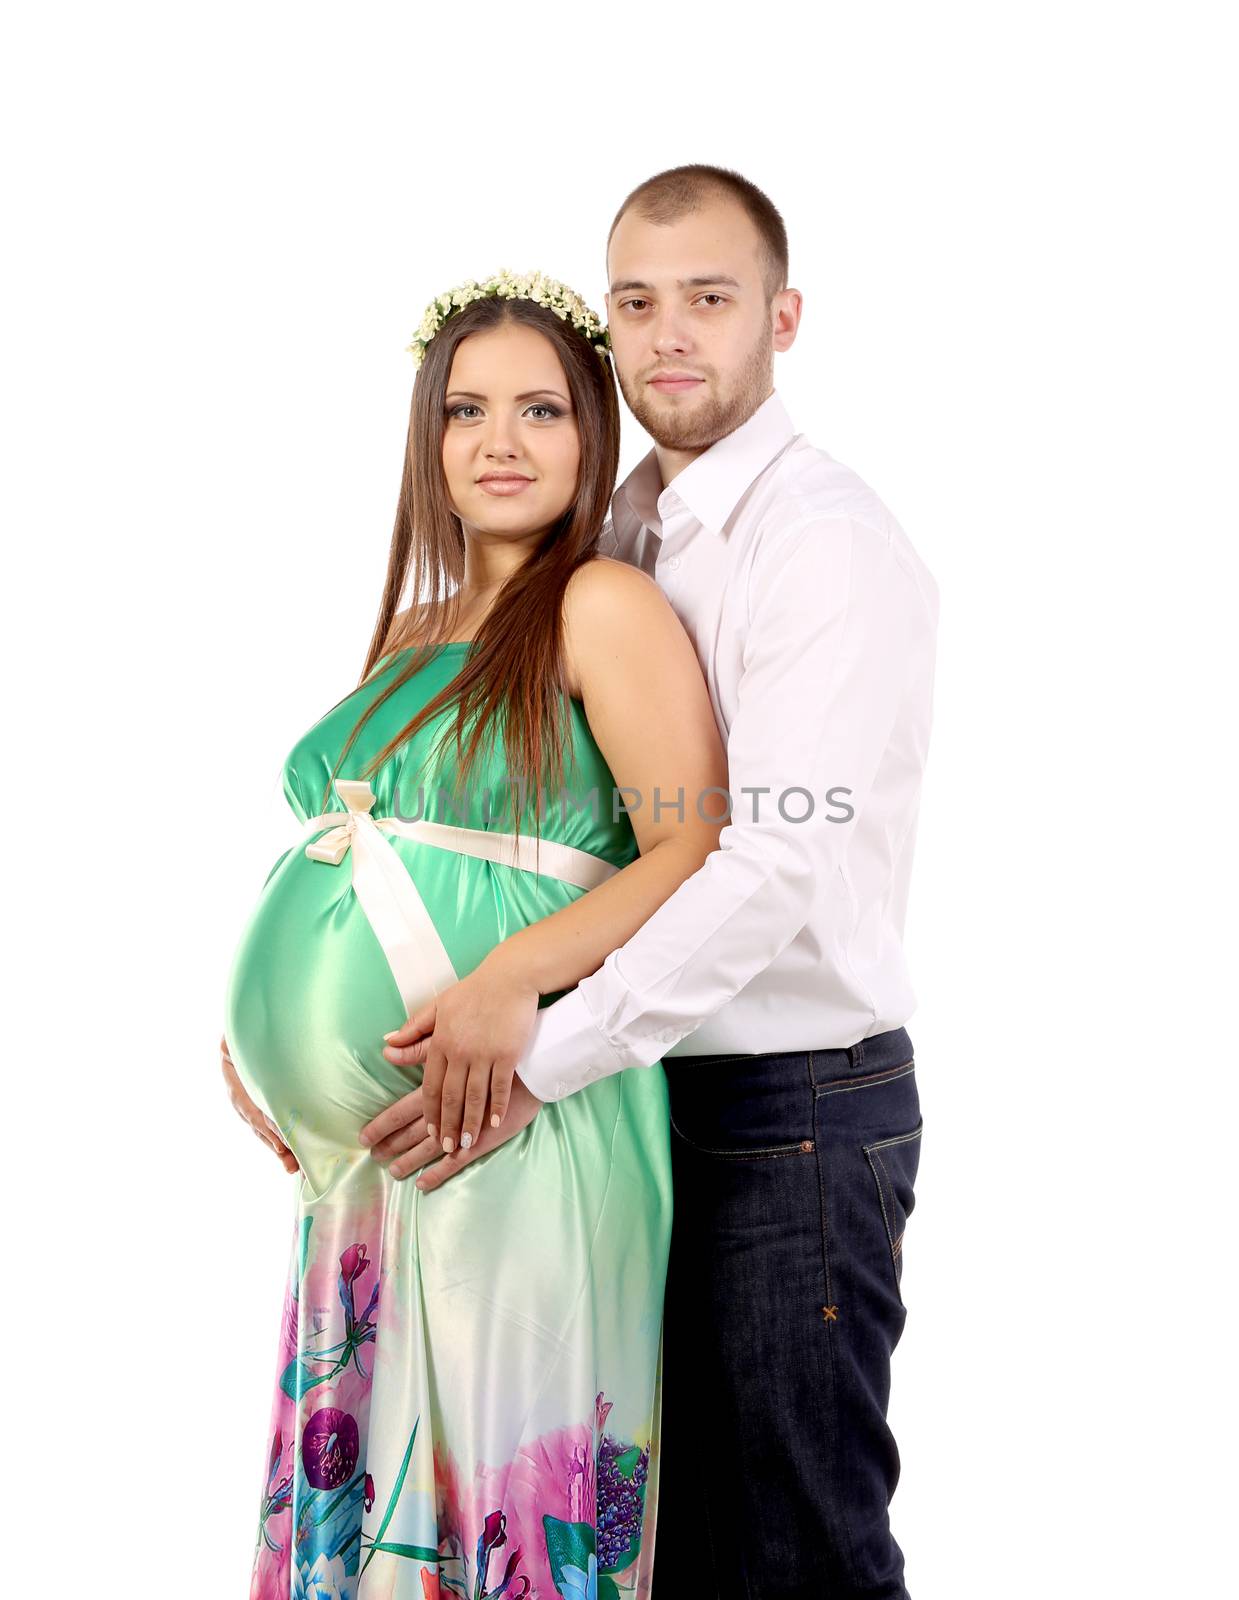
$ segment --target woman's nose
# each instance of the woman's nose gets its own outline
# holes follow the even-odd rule
[[[518,453],[514,430],[509,423],[493,422],[483,442],[483,452],[488,458],[503,457],[510,457]]]

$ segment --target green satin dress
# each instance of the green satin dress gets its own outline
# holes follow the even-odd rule
[[[628,817],[612,818],[612,776],[574,699],[568,785],[578,804],[546,808],[538,860],[515,854],[503,752],[482,758],[456,811],[435,788],[451,780],[420,765],[455,710],[434,719],[365,781],[352,777],[461,667],[468,641],[442,645],[361,729],[323,812],[326,781],[357,715],[403,663],[398,651],[299,740],[284,765],[284,791],[302,829],[274,867],[241,939],[227,986],[225,1035],[245,1089],[276,1123],[301,1164],[251,1581],[251,1600],[440,1599],[577,1600],[647,1593],[652,1569],[657,1471],[662,1304],[671,1217],[669,1122],[662,1064],[612,1075],[543,1110],[528,1128],[429,1195],[395,1178],[357,1142],[361,1126],[416,1084],[418,1073],[385,1060],[382,1036],[512,933],[574,900],[639,854]]]

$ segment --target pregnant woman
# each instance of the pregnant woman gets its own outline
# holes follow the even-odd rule
[[[241,940],[227,987],[224,1065],[237,1107],[300,1177],[252,1570],[251,1600],[580,1599],[649,1593],[657,1479],[661,1315],[671,1207],[666,1087],[662,1066],[621,1072],[543,1110],[523,1131],[432,1193],[400,1179],[358,1142],[359,1129],[419,1079],[384,1058],[384,1033],[468,973],[508,1034],[527,1038],[537,1011],[598,967],[715,849],[720,827],[692,799],[727,783],[724,755],[692,643],[652,578],[595,554],[618,464],[619,414],[605,328],[573,293],[548,279],[503,276],[437,297],[421,326],[403,480],[383,599],[359,685],[306,732],[285,761],[284,790],[301,830],[272,871]],[[512,1060],[473,1062],[468,1081],[494,1090],[485,1117],[502,1111]]]

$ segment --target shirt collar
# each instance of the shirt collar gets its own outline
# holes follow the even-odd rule
[[[678,498],[702,526],[720,536],[740,499],[759,474],[797,433],[776,390],[744,422],[697,457],[663,488],[656,451],[652,448],[619,486],[612,498],[613,523],[634,517],[661,538],[664,511]]]

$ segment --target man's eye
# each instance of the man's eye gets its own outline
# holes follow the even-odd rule
[[[630,309],[636,306],[643,306],[646,302],[640,299],[634,299],[624,303],[625,309]]]
[[[714,292],[709,292],[701,297],[703,300],[708,299],[723,302],[724,297]]]

